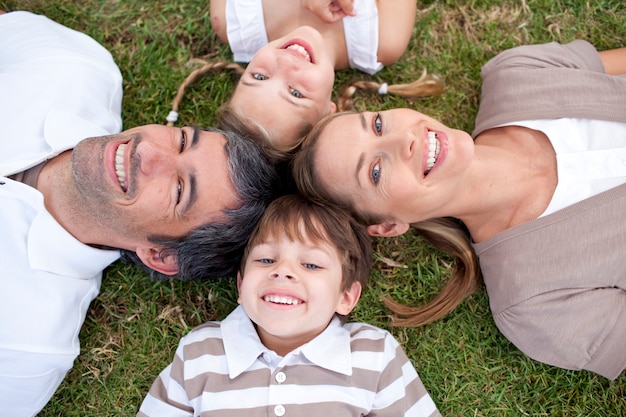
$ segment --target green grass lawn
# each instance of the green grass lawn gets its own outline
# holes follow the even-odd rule
[[[106,270],[100,296],[93,302],[80,336],[82,351],[74,367],[40,416],[133,416],[154,379],[170,361],[180,337],[205,320],[221,319],[236,306],[236,289],[233,279],[204,282],[151,282],[140,269],[117,262]],[[521,44],[588,39],[601,50],[626,46],[626,7],[623,0],[574,1],[556,0],[497,1],[493,0],[441,1],[418,1],[418,14],[413,39],[402,59],[373,77],[380,82],[408,82],[420,76],[423,67],[444,77],[447,87],[441,96],[410,101],[386,96],[358,96],[358,109],[376,109],[409,106],[441,119],[445,124],[471,131],[479,95],[481,65],[499,51]],[[626,375],[612,382],[591,373],[567,371],[543,365],[527,358],[498,333],[491,317],[485,292],[481,290],[445,319],[419,329],[390,329],[403,345],[440,410],[446,416],[626,416]],[[124,76],[123,118],[126,129],[141,124],[164,123],[178,85],[194,67],[187,64],[193,58],[229,60],[229,51],[209,29],[209,0],[0,0],[0,9],[9,10],[21,9],[42,13],[67,26],[88,33],[111,51]],[[371,287],[365,291],[352,317],[389,329],[388,313],[379,297],[388,293],[407,303],[422,303],[437,292],[449,274],[450,259],[426,245],[410,233],[397,238],[375,241],[376,255]],[[235,79],[228,72],[206,76],[188,93],[181,107],[180,124],[213,125],[216,108],[230,95]],[[356,71],[343,71],[336,76],[338,89],[350,79],[369,77]]]

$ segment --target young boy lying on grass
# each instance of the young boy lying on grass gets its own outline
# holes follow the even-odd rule
[[[371,243],[365,229],[347,213],[334,207],[320,205],[296,196],[283,196],[269,205],[247,245],[238,276],[239,306],[221,322],[208,322],[195,329],[181,340],[173,361],[157,378],[138,412],[138,416],[170,416],[193,415],[246,416],[289,415],[301,417],[326,415],[331,416],[441,416],[402,348],[389,332],[364,323],[346,323],[344,317],[354,308],[367,281],[372,257]]]

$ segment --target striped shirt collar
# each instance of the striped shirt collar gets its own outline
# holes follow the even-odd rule
[[[346,375],[352,375],[350,340],[350,332],[342,326],[339,317],[334,317],[327,328],[318,336],[309,342],[291,352],[280,361],[279,366],[284,366],[290,364],[309,362],[328,370]],[[265,354],[277,355],[262,344],[253,323],[246,315],[242,307],[238,307],[222,321],[221,325],[225,354],[227,360],[229,377],[235,378],[252,367],[256,361]]]

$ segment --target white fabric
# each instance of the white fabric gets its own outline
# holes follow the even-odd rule
[[[377,54],[378,48],[378,13],[376,5],[376,0],[355,0],[354,7],[356,11],[356,16],[348,16],[343,19],[343,23],[349,62],[351,68],[357,69],[371,75],[381,70],[383,67],[382,63],[378,62]]]
[[[62,26],[44,17],[25,12],[11,12],[0,16],[0,141],[2,148],[0,155],[0,301],[0,414],[15,417],[35,415],[49,400],[79,353],[78,335],[89,305],[98,293],[103,269],[119,257],[119,252],[98,250],[82,244],[61,227],[45,209],[42,194],[31,186],[3,177],[31,167],[73,146],[82,138],[119,132],[121,128],[122,81],[120,72],[109,53],[91,38]]]
[[[377,56],[378,46],[378,13],[375,0],[356,0],[353,5],[357,15],[345,17],[342,21],[345,35],[349,64],[351,68],[358,69],[369,74],[373,74],[381,70],[384,66],[378,60]],[[250,62],[256,52],[262,47],[268,43],[268,39],[265,25],[262,2],[258,0],[226,0],[226,25],[228,42],[236,62]]]
[[[249,62],[257,51],[262,47],[268,43],[263,14],[262,1],[258,0],[226,0],[226,20],[227,36],[230,48],[234,55],[234,62]]]
[[[540,217],[544,216],[622,184],[626,182],[626,123],[599,120],[562,118],[551,120],[538,120],[515,122],[514,124],[543,132],[549,138],[556,153],[558,182],[556,189],[549,205]]]

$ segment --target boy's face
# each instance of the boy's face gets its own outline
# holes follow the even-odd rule
[[[244,277],[238,276],[239,297],[238,301],[252,321],[257,324],[259,335],[265,346],[284,356],[287,353],[317,336],[326,328],[335,313],[345,315],[350,312],[358,300],[361,290],[360,283],[355,283],[347,292],[342,292],[342,266],[339,255],[334,247],[324,242],[313,243],[305,237],[303,242],[290,240],[282,232],[278,237],[272,236],[250,250],[245,266]]]

